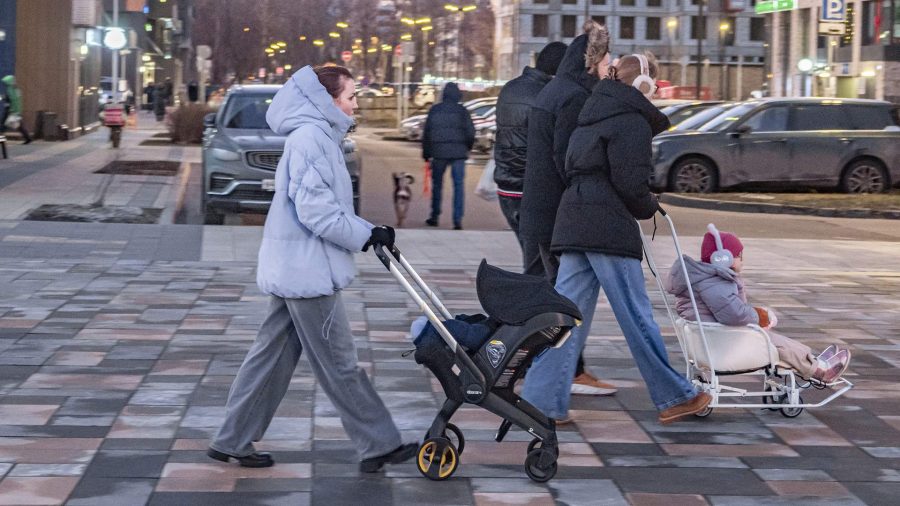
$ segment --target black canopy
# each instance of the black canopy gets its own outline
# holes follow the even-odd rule
[[[489,316],[506,324],[519,325],[537,315],[545,313],[562,313],[581,320],[582,316],[577,306],[567,298],[559,294],[549,282],[543,277],[510,272],[488,264],[483,259],[477,273],[476,284],[477,296],[482,307]]]

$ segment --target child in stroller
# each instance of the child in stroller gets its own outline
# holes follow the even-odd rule
[[[378,246],[375,251],[377,256],[420,307],[427,317],[427,325],[418,320],[414,326],[416,363],[425,365],[440,382],[446,398],[418,450],[416,461],[420,473],[432,480],[445,480],[454,474],[464,447],[463,433],[449,420],[464,403],[477,405],[503,418],[494,440],[501,442],[513,424],[535,437],[528,446],[525,461],[526,474],[534,481],[543,482],[555,476],[559,451],[554,422],[514,392],[515,383],[523,377],[535,357],[550,347],[561,346],[582,317],[574,303],[558,294],[543,277],[512,273],[489,265],[483,260],[476,275],[476,289],[479,301],[486,314],[452,316],[436,295],[422,280],[395,246],[389,252]],[[420,295],[396,265],[402,266],[424,296]]]
[[[823,384],[830,384],[838,380],[846,370],[850,361],[850,351],[833,344],[817,355],[806,345],[770,330],[778,323],[772,309],[751,306],[748,302],[741,273],[743,265],[743,245],[736,235],[719,231],[711,223],[701,245],[701,262],[687,256],[683,257],[693,291],[698,296],[696,302],[701,321],[715,322],[731,326],[755,324],[767,330],[772,344],[777,348],[780,359],[804,378]],[[682,318],[692,321],[696,319],[680,263],[677,259],[666,280],[666,290],[676,296],[676,309]]]

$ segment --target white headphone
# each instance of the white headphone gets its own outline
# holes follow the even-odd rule
[[[632,54],[639,60],[640,66],[640,74],[633,81],[632,86],[639,90],[643,95],[649,99],[655,91],[655,81],[649,74],[650,71],[649,64],[645,55],[641,54]]]
[[[732,267],[734,263],[734,257],[730,250],[725,249],[720,235],[714,224],[710,223],[708,226],[708,230],[714,238],[717,250],[710,255],[710,264],[717,267],[728,269]]]

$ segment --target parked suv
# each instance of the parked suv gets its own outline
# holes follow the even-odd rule
[[[204,206],[206,223],[221,224],[226,213],[250,212],[267,212],[274,195],[274,174],[283,151],[286,138],[270,130],[266,120],[266,112],[281,85],[248,85],[231,87],[217,113],[208,115],[204,120],[205,128],[202,153]],[[354,207],[359,211],[359,187],[361,168],[361,160],[354,141],[348,137],[342,141],[345,161],[353,185]]]
[[[870,193],[887,191],[900,181],[900,129],[892,116],[890,103],[863,99],[784,98],[748,101],[734,106],[694,131],[662,135],[653,140],[654,173],[650,182],[655,188],[681,192],[712,192],[718,189],[747,183],[792,186],[837,188],[847,193]]]

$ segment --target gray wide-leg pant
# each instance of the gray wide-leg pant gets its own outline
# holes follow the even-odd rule
[[[287,390],[301,352],[305,349],[315,377],[339,413],[344,429],[355,444],[360,460],[390,453],[401,444],[401,436],[388,411],[371,384],[366,374],[357,364],[358,359],[347,315],[339,292],[333,295],[307,299],[287,299],[271,296],[268,314],[231,387],[226,406],[225,422],[209,446],[215,450],[237,457],[247,456],[255,451],[252,442],[261,440]]]

